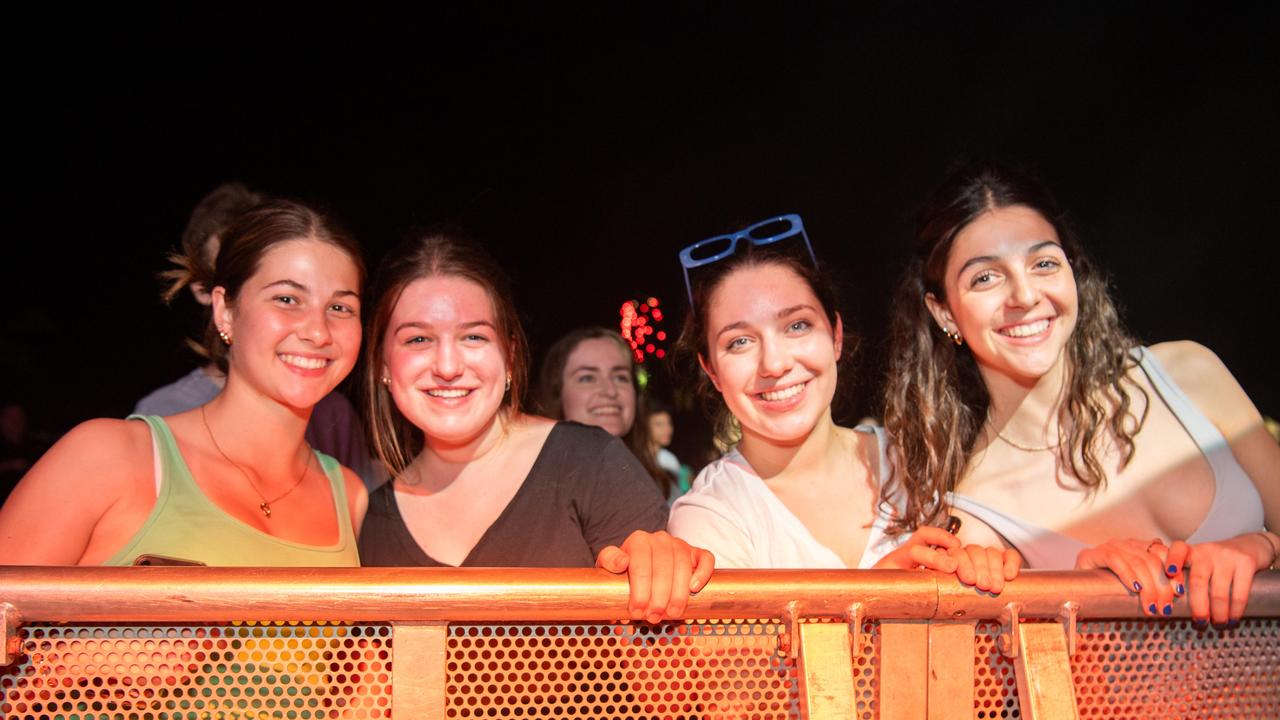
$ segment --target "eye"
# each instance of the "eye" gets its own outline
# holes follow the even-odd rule
[[[410,336],[406,336],[402,341],[402,344],[407,345],[416,345],[423,344],[429,341],[428,337],[420,335],[414,335]]]
[[[357,313],[356,309],[349,305],[341,303],[334,303],[329,306],[329,311],[341,315],[354,315]]]
[[[807,331],[812,327],[812,323],[808,320],[798,320],[789,324],[787,328],[788,332],[795,333],[801,333]]]
[[[1050,257],[1046,257],[1037,260],[1034,265],[1034,268],[1038,270],[1051,271],[1061,267],[1061,261],[1056,258]]]
[[[993,271],[989,270],[984,270],[977,273],[971,278],[970,283],[971,288],[992,284],[998,275]]]
[[[488,342],[488,337],[482,334],[476,333],[471,333],[462,337],[463,341],[469,344],[480,344]]]
[[[730,340],[725,346],[725,349],[731,352],[739,351],[746,348],[750,343],[750,338],[744,336],[740,336]]]
[[[290,295],[277,295],[272,298],[273,301],[283,305],[296,305],[300,304],[300,300],[296,296]]]
[[[578,384],[592,384],[597,382],[597,376],[593,373],[586,372],[578,374],[574,378],[574,382]]]
[[[613,381],[617,384],[629,384],[633,381],[629,372],[619,372],[614,374]]]

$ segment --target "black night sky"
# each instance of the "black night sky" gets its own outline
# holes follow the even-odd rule
[[[370,11],[318,15],[314,7],[84,11],[67,9],[9,24],[5,46],[8,203],[3,266],[4,286],[16,299],[0,328],[0,394],[26,403],[37,427],[56,434],[88,416],[123,416],[142,394],[181,375],[196,361],[179,346],[194,318],[194,303],[160,304],[156,277],[196,201],[217,183],[237,178],[255,189],[323,204],[344,219],[364,242],[370,263],[415,225],[455,219],[474,228],[511,271],[535,352],[578,324],[614,324],[623,299],[656,295],[665,300],[673,336],[684,307],[677,250],[690,242],[780,212],[802,213],[819,257],[843,282],[847,314],[864,338],[858,386],[864,412],[877,385],[890,292],[906,253],[915,209],[956,161],[989,156],[1032,168],[1058,193],[1101,265],[1109,270],[1129,326],[1145,342],[1191,338],[1217,350],[1264,413],[1280,415],[1280,385],[1275,374],[1275,200],[1280,190],[1280,31],[1267,10],[1216,4],[1100,4],[1087,9],[906,2],[797,12],[788,5],[721,4],[701,9],[547,3],[518,10],[480,3],[468,10]]]

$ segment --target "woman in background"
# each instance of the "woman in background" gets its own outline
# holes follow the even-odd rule
[[[636,421],[647,416],[647,401],[639,386],[637,368],[631,351],[618,333],[601,327],[585,327],[571,332],[558,340],[547,352],[541,368],[538,408],[547,417],[601,427],[625,442],[664,497],[672,499],[679,493],[675,478],[660,468],[651,450],[647,424]]]

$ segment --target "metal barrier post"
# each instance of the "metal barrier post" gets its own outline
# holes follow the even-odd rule
[[[446,668],[448,623],[393,623],[392,650],[393,654],[392,695],[392,708],[396,717],[426,720],[443,720],[446,716]]]

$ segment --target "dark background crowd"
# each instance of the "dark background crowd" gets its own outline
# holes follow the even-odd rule
[[[890,295],[907,252],[916,206],[956,161],[986,157],[1020,163],[1053,187],[1113,283],[1128,324],[1144,342],[1192,338],[1216,350],[1265,414],[1280,412],[1280,384],[1273,371],[1276,247],[1273,210],[1280,186],[1280,30],[1266,6],[1151,3],[1061,7],[909,2],[799,10],[783,4],[676,7],[551,4],[322,13],[313,8],[101,8],[14,19],[6,44],[6,168],[11,178],[3,260],[4,288],[16,298],[0,328],[0,402],[25,409],[28,431],[4,434],[5,457],[28,457],[83,418],[125,415],[141,395],[184,374],[199,361],[181,347],[199,312],[188,296],[166,309],[157,278],[197,199],[227,179],[328,207],[353,228],[371,261],[416,226],[450,219],[471,228],[510,271],[536,358],[556,338],[578,325],[616,325],[625,300],[660,297],[670,347],[686,305],[676,251],[695,240],[783,212],[800,212],[821,262],[841,279],[846,319],[863,338],[856,401],[844,421],[875,413]],[[649,360],[654,395],[677,402],[677,454],[695,457],[708,435],[661,363]]]

